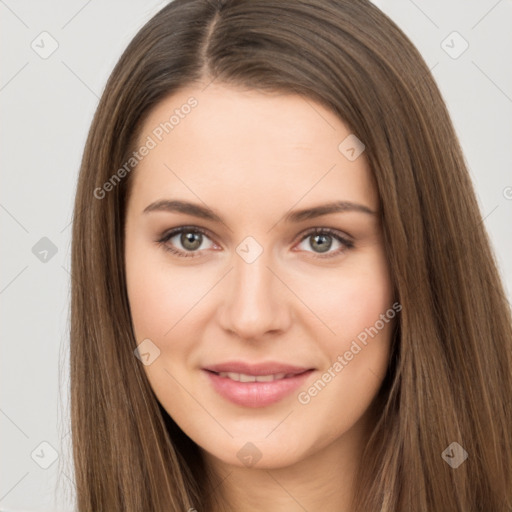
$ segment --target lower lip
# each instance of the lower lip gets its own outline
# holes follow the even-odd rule
[[[267,382],[239,382],[219,375],[210,371],[203,370],[207,375],[215,390],[223,397],[238,405],[255,408],[270,405],[278,402],[302,385],[307,378],[314,370],[309,370],[295,376]]]

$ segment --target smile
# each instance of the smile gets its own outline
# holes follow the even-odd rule
[[[207,381],[214,391],[224,399],[239,406],[250,408],[259,408],[275,404],[286,398],[302,385],[309,376],[314,370],[310,369],[297,373],[286,373],[282,372],[256,375],[246,373],[230,372],[217,372],[204,369],[203,373],[207,377]]]
[[[240,373],[228,372],[221,372],[217,374],[221,377],[225,377],[230,379],[234,381],[243,382],[269,382],[286,378],[296,375],[292,373],[289,374],[281,373],[265,375],[252,375]]]

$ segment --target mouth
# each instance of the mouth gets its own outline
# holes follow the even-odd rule
[[[307,378],[315,369],[298,367],[276,363],[269,363],[257,365],[250,365],[243,363],[227,363],[203,368],[203,372],[208,379],[209,383],[218,394],[225,399],[240,406],[254,408],[267,406],[279,402],[304,383]]]
[[[241,382],[271,382],[275,380],[281,380],[285,378],[293,377],[301,374],[296,374],[290,373],[286,374],[284,373],[280,373],[264,375],[253,375],[241,373],[229,372],[211,372],[221,377],[228,378],[234,381]]]

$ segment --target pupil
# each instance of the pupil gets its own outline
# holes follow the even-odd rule
[[[332,239],[329,235],[325,235],[319,234],[321,235],[314,235],[312,239],[314,241],[310,242],[310,244],[313,249],[318,249],[318,252],[325,252],[329,250],[332,244]]]
[[[194,250],[199,248],[201,244],[202,240],[202,233],[195,233],[189,232],[187,233],[182,233],[181,238],[181,242],[184,248],[188,250]]]

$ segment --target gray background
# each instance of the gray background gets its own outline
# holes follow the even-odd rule
[[[0,219],[2,227],[0,291],[2,343],[0,413],[1,443],[0,510],[19,511],[43,511],[72,510],[73,491],[68,414],[68,351],[70,226],[74,192],[82,150],[97,102],[109,74],[125,46],[141,26],[167,1],[77,0],[30,1],[0,0],[1,48],[0,105],[2,120],[0,130],[2,186],[0,196]],[[472,175],[485,224],[491,238],[509,297],[512,289],[512,240],[510,227],[512,216],[512,74],[510,55],[512,47],[512,0],[495,0],[378,0],[374,2],[404,30],[421,52],[434,75],[449,108]],[[57,43],[55,52],[48,54]]]

